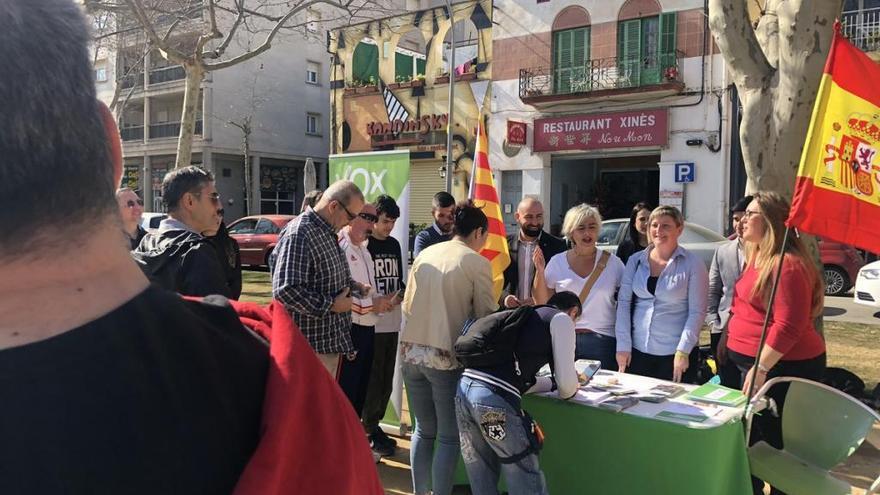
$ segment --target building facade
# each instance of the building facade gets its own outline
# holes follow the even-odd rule
[[[326,162],[329,146],[329,116],[326,102],[329,96],[329,66],[323,27],[315,20],[300,30],[279,36],[270,50],[244,63],[206,74],[202,83],[193,149],[192,163],[205,167],[215,175],[217,188],[221,195],[228,222],[250,213],[298,213],[303,196],[303,172],[307,159],[312,160],[318,173],[318,185],[326,184]],[[162,211],[161,182],[164,175],[174,167],[184,93],[184,72],[181,66],[170,64],[155,52],[143,53],[143,41],[136,34],[120,38],[112,50],[105,48],[98,52],[95,69],[99,97],[109,103],[118,89],[117,117],[123,142],[124,170],[123,185],[142,191],[147,211]],[[184,48],[193,45],[204,21],[200,12],[176,31],[176,43]],[[247,50],[235,40],[230,50]],[[249,181],[245,180],[246,169],[245,150],[250,171]]]
[[[451,12],[444,6],[431,7],[432,2],[418,2],[417,7],[428,7],[405,14],[335,30],[330,34],[330,51],[334,56],[330,71],[331,85],[331,153],[349,153],[406,149],[410,151],[410,222],[417,225],[431,222],[430,206],[432,195],[446,188],[445,171],[447,140],[447,129],[452,129],[454,170],[453,193],[458,199],[466,198],[475,144],[475,130],[492,77],[492,1],[474,0],[454,4]],[[456,82],[451,123],[449,116],[449,86],[451,77]],[[451,41],[454,30],[454,67],[452,63]]]
[[[550,213],[545,217],[552,230],[557,230],[568,207],[584,202],[598,206],[605,218],[627,217],[633,204],[643,200],[653,205],[672,204],[681,208],[688,220],[721,232],[727,224],[729,178],[730,106],[724,63],[708,32],[703,0],[616,0],[558,1],[499,0],[495,2],[494,57],[490,129],[490,164],[501,172],[502,206],[509,226],[517,200],[528,193],[542,197]]]

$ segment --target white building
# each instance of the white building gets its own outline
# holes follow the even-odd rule
[[[326,163],[329,147],[329,68],[324,29],[314,12],[315,20],[296,32],[287,32],[276,38],[270,50],[244,63],[206,74],[203,82],[191,162],[202,166],[214,173],[228,222],[245,215],[244,134],[237,125],[250,118],[252,130],[248,139],[252,181],[251,197],[256,198],[252,213],[298,213],[303,196],[303,166],[309,157],[315,162],[319,185],[326,183]],[[120,100],[127,100],[116,113],[122,137],[125,168],[123,183],[142,191],[148,210],[161,211],[161,180],[174,165],[184,91],[183,69],[166,61],[156,53],[142,54],[142,45],[134,35],[118,39],[112,50],[105,48],[98,51],[95,69],[99,97],[110,102],[117,84],[121,85]],[[196,11],[190,23],[179,26],[175,41],[183,45],[194,44],[203,20],[201,11]],[[239,53],[245,50],[243,37],[233,42],[229,51]],[[251,42],[258,42],[262,35],[256,34]]]
[[[494,4],[492,94],[490,125],[490,164],[498,173],[505,223],[511,225],[518,198],[530,194],[541,196],[549,210],[545,223],[558,229],[566,209],[584,201],[599,206],[606,218],[628,216],[632,205],[639,201],[680,206],[688,220],[721,232],[726,229],[730,199],[731,103],[724,63],[708,31],[703,0],[496,0]],[[515,144],[523,129],[525,123],[525,145]]]

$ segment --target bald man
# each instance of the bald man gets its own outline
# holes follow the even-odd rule
[[[541,250],[545,260],[549,261],[555,255],[565,251],[567,247],[564,241],[543,231],[544,219],[544,209],[542,203],[536,198],[527,195],[519,204],[515,215],[515,219],[519,227],[518,232],[507,237],[510,252],[511,262],[504,273],[504,289],[502,293],[502,305],[508,308],[534,304],[532,293],[532,287],[535,272],[532,257],[536,249]]]

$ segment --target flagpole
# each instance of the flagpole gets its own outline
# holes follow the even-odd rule
[[[452,194],[453,182],[454,163],[452,154],[453,132],[454,91],[455,79],[455,53],[454,12],[452,7],[451,0],[446,0],[446,6],[449,12],[450,18],[450,30],[451,50],[449,66],[448,111],[447,133],[446,156],[446,192]]]
[[[758,366],[766,340],[767,334],[767,330],[775,301],[775,296],[777,292],[781,277],[786,247],[790,236],[791,227],[786,226],[780,251],[779,261],[770,294],[770,298],[768,302],[759,343],[753,367],[752,382],[747,395],[745,420],[749,417],[752,409],[751,401],[756,391],[756,387],[754,387],[755,377],[758,372]],[[744,434],[748,435],[749,432],[747,428]],[[748,442],[748,436],[745,441]],[[748,424],[747,420],[744,425]]]

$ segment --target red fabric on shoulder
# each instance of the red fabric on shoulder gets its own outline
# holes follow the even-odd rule
[[[384,494],[364,431],[348,400],[322,364],[283,306],[276,301],[269,305],[267,312],[256,304],[230,301],[245,324],[270,340],[270,365],[263,408],[262,439],[241,476],[235,490],[235,495],[314,494],[352,495],[379,495]]]

